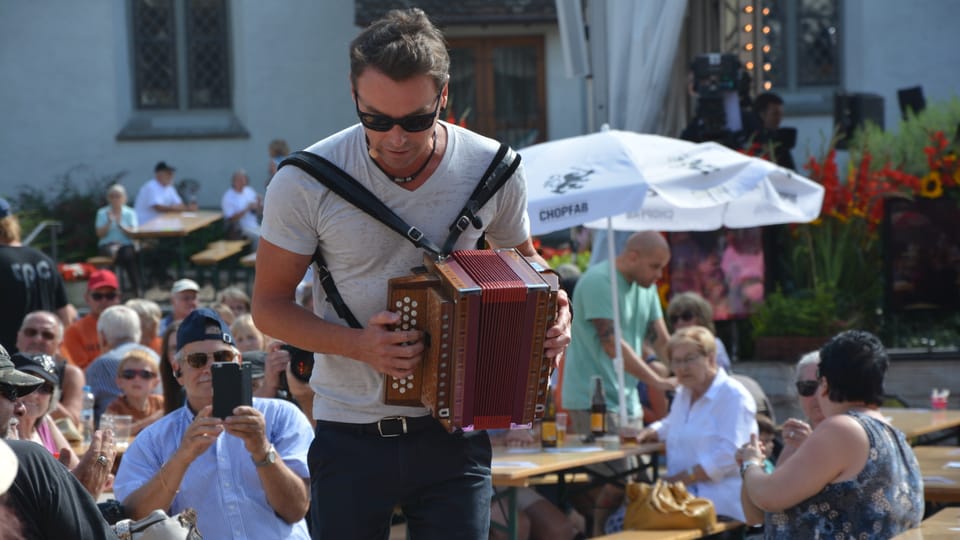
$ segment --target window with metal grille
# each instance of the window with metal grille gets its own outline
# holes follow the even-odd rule
[[[226,0],[132,0],[133,55],[136,109],[148,110],[226,109],[232,105]]]
[[[447,118],[452,117],[477,132],[519,148],[545,140],[546,127],[545,114],[545,75],[543,38],[538,36],[449,39],[451,74]]]
[[[772,67],[769,77],[773,84],[773,91],[781,93],[816,94],[827,96],[833,93],[841,82],[841,56],[839,2],[835,0],[772,0],[764,3],[770,9],[763,22],[771,29],[767,39],[772,48],[765,59]]]

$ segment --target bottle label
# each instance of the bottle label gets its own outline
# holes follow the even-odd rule
[[[591,431],[596,432],[605,432],[605,417],[604,413],[591,413],[590,419],[591,425]]]

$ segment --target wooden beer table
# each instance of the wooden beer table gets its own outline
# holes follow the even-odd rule
[[[132,239],[159,239],[176,238],[178,242],[178,279],[183,276],[186,265],[185,238],[192,233],[208,226],[222,219],[222,213],[218,211],[200,210],[196,211],[172,212],[165,213],[139,226],[136,231],[129,234]]]
[[[924,485],[924,497],[926,501],[941,503],[955,503],[960,502],[960,447],[952,446],[918,446],[913,449],[919,463]]]
[[[651,455],[654,471],[657,465],[657,455],[665,449],[663,443],[656,443],[627,445],[605,448],[598,445],[585,445],[570,443],[565,446],[549,449],[528,449],[518,450],[497,448],[494,452],[492,463],[492,479],[494,487],[505,488],[503,493],[494,495],[494,500],[506,499],[507,507],[505,513],[507,522],[506,529],[509,538],[513,540],[517,538],[517,523],[516,488],[529,486],[534,478],[553,473],[558,473],[558,481],[562,487],[565,481],[565,475],[584,472],[587,466],[593,466],[634,456]],[[602,479],[606,481],[616,480],[619,475],[613,473],[611,468],[611,475]],[[590,475],[598,476],[596,469],[590,469]],[[623,474],[638,472],[634,470]],[[491,525],[500,528],[498,524]]]
[[[960,507],[945,508],[923,521],[920,527],[906,531],[897,536],[892,540],[943,540],[960,538]]]
[[[892,425],[904,433],[911,444],[927,444],[944,440],[950,437],[960,435],[960,410],[941,410],[906,408],[880,408],[881,414],[888,419]]]

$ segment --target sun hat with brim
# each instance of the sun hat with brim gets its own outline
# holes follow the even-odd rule
[[[22,372],[17,369],[6,349],[0,344],[0,383],[21,388],[29,389],[24,394],[31,392],[44,383],[43,379],[34,376],[27,373]]]
[[[43,353],[29,354],[18,352],[11,357],[12,362],[17,370],[40,378],[58,387],[60,386],[60,379],[56,369],[56,365],[52,357]]]
[[[12,484],[19,471],[18,459],[12,450],[6,442],[0,439],[0,495],[5,494],[8,489]]]

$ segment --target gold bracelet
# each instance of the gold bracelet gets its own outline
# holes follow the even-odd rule
[[[168,486],[163,477],[163,473],[165,465],[166,464],[162,465],[158,473],[158,476],[160,480],[162,487],[167,490],[170,490],[169,486]],[[180,491],[181,490],[178,489],[174,490],[174,495],[178,495]]]

